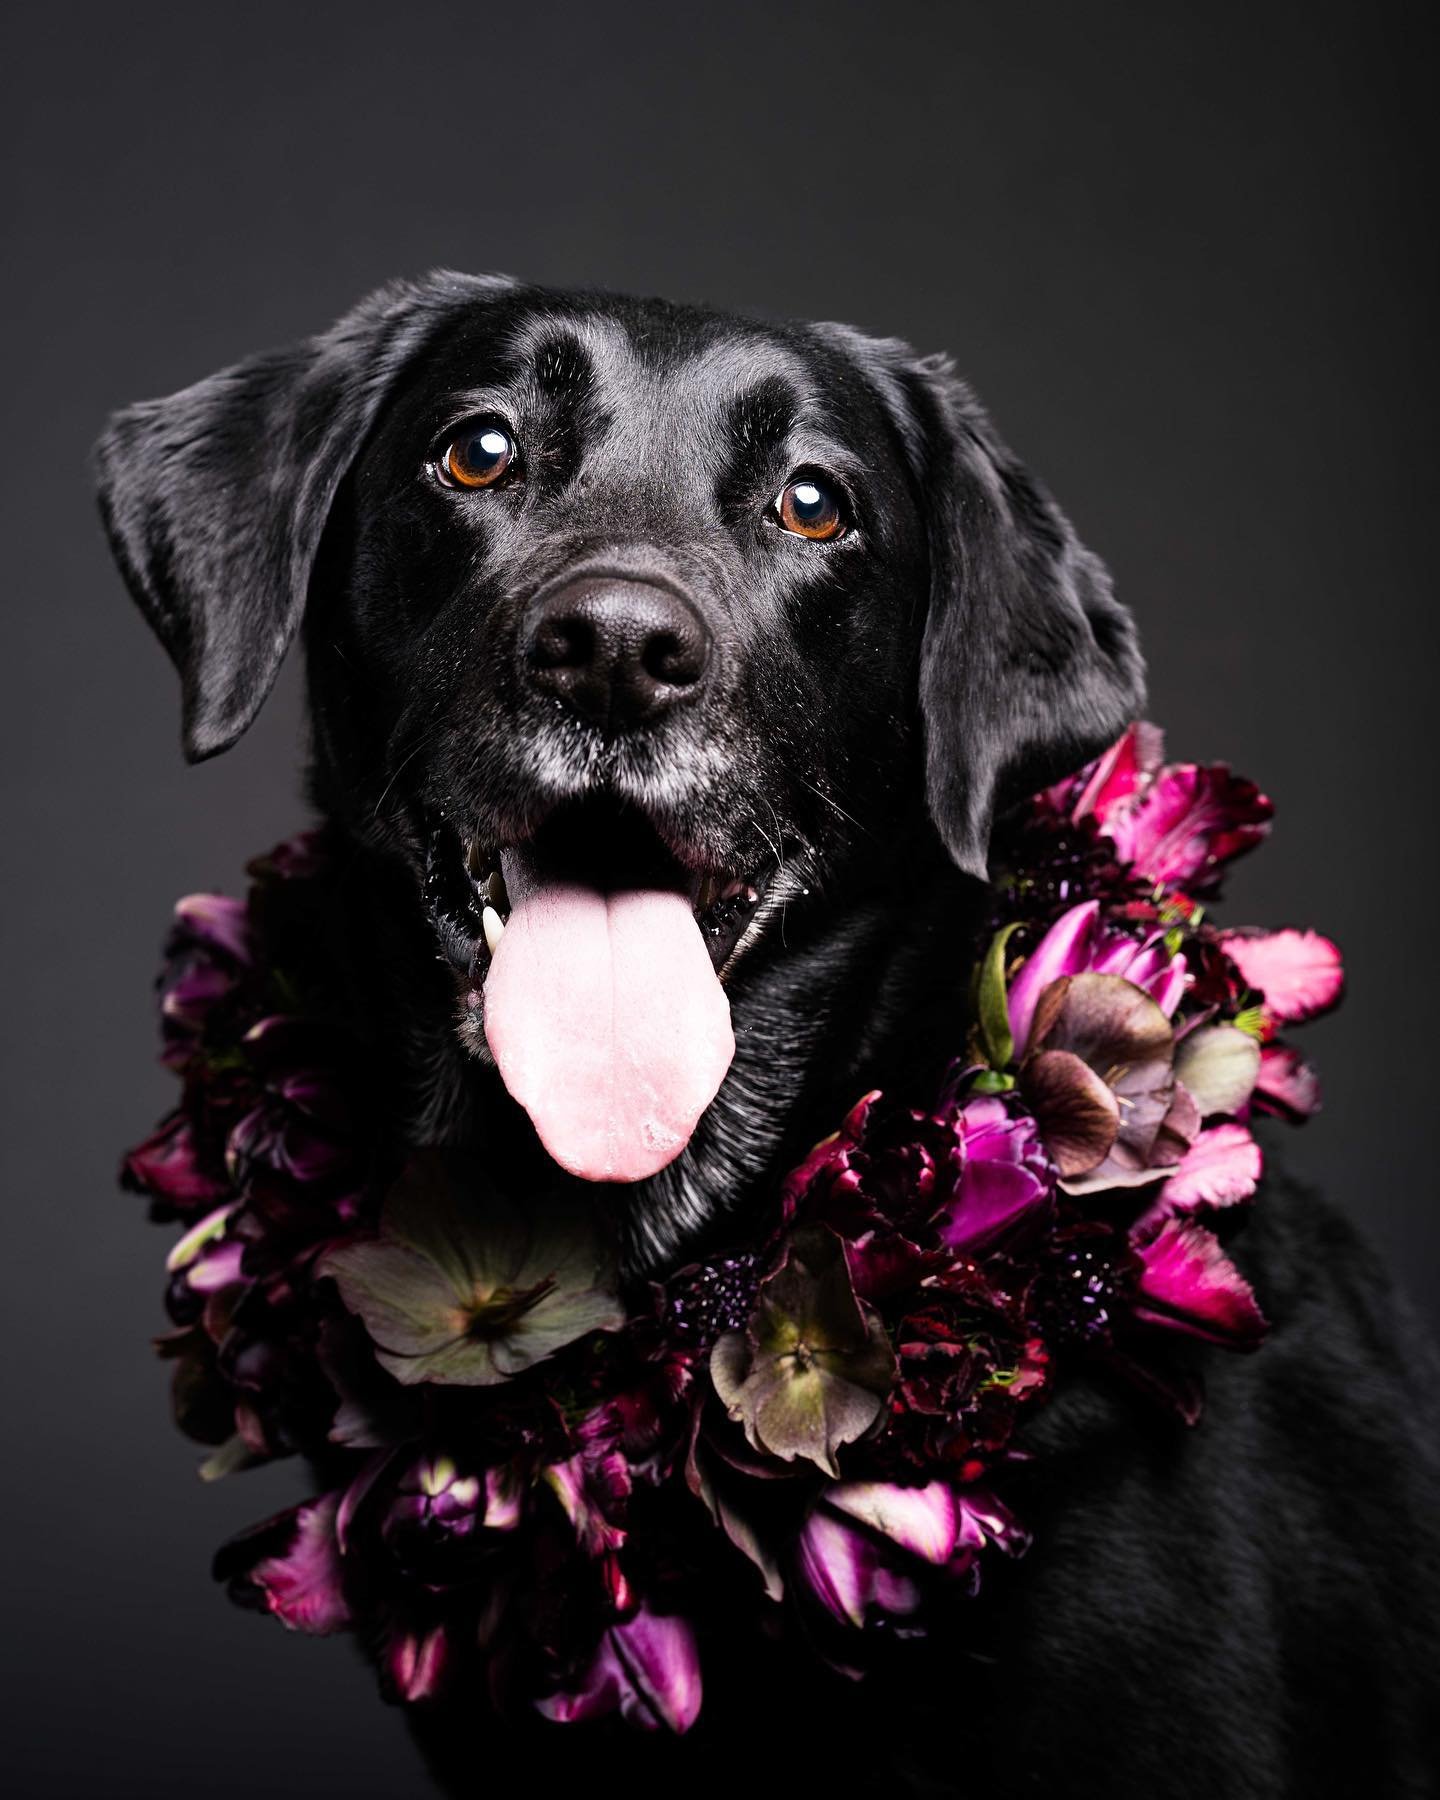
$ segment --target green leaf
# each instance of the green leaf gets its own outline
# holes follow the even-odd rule
[[[982,1046],[992,1070],[1005,1070],[1013,1060],[1014,1042],[1009,1019],[1005,953],[1009,940],[1022,922],[1016,921],[997,932],[991,941],[981,965],[977,994],[977,1018]]]

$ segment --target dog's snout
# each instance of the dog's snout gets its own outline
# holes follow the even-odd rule
[[[712,648],[711,635],[695,608],[677,593],[647,582],[606,577],[575,580],[542,600],[532,619],[525,653],[529,679],[539,689],[557,695],[589,722],[609,732],[623,731],[652,720],[697,691],[708,669]]]

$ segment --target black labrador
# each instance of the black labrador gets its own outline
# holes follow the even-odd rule
[[[637,1280],[741,1233],[789,1163],[870,1084],[925,1093],[954,1042],[969,974],[963,959],[997,812],[1110,743],[1143,702],[1133,622],[1053,501],[1007,450],[949,363],[835,324],[768,324],[689,307],[444,273],[380,290],[325,334],[118,415],[98,449],[104,521],[129,586],[182,675],[186,755],[223,752],[254,719],[297,632],[306,645],[314,802],[354,848],[342,933],[394,1055],[395,1126],[419,1142],[483,1142],[517,1191],[601,1182]],[[1206,1421],[1189,1435],[1099,1385],[1074,1387],[1032,1428],[1024,1510],[1040,1542],[967,1608],[925,1683],[837,1690],[768,1650],[709,1698],[697,1733],[676,1745],[538,1726],[506,1737],[452,1709],[418,1723],[439,1776],[460,1790],[522,1769],[550,1782],[616,1749],[615,1773],[728,1793],[744,1777],[963,1795],[1420,1795],[1435,1777],[1437,1566],[1436,1368],[1422,1333],[1338,1215],[1274,1177],[1239,1253],[1277,1327],[1263,1356],[1211,1369]]]

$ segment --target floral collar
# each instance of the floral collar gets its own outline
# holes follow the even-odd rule
[[[1223,766],[1165,765],[1159,731],[1139,724],[1079,776],[1037,796],[1004,825],[968,1015],[956,1019],[957,1056],[928,1101],[868,1093],[783,1182],[767,1235],[682,1270],[624,1306],[594,1220],[524,1214],[496,1192],[477,1158],[422,1149],[402,1164],[371,1130],[373,1062],[338,1005],[319,927],[332,877],[323,835],[296,838],[252,865],[248,899],[195,895],[179,902],[160,987],[165,1060],[183,1082],[181,1103],[123,1163],[125,1185],[149,1195],[154,1219],[185,1225],[168,1258],[174,1400],[181,1429],[211,1447],[205,1478],[299,1452],[322,1476],[324,1492],[225,1545],[215,1565],[235,1596],[313,1634],[356,1627],[378,1646],[386,1691],[409,1703],[468,1689],[567,1722],[617,1710],[638,1726],[685,1731],[701,1709],[703,1664],[744,1630],[789,1630],[849,1673],[975,1591],[990,1557],[1021,1555],[1029,1539],[1003,1497],[1030,1419],[1081,1367],[1099,1367],[1196,1422],[1201,1390],[1185,1341],[1253,1351],[1267,1330],[1257,1299],[1222,1249],[1262,1173],[1254,1115],[1301,1120],[1319,1105],[1316,1076],[1281,1033],[1338,1001],[1343,974],[1334,944],[1310,931],[1219,929],[1205,913],[1226,864],[1269,832],[1270,802]]]

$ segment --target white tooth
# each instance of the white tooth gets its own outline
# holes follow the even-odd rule
[[[505,926],[498,913],[492,906],[486,905],[482,911],[482,924],[487,946],[492,956],[498,948]]]

